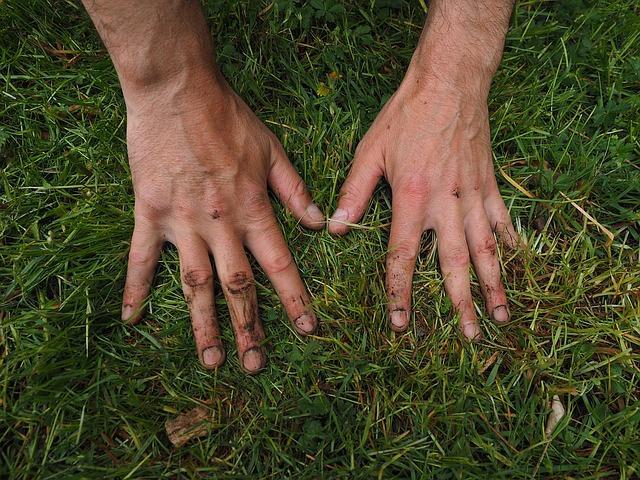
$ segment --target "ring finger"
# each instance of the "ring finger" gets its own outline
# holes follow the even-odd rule
[[[498,259],[496,242],[488,219],[483,209],[478,208],[467,215],[465,228],[468,247],[473,263],[485,300],[486,308],[495,322],[505,322],[509,320],[509,312],[505,290],[500,278],[500,267]]]
[[[239,360],[242,367],[247,373],[256,373],[266,365],[266,358],[262,345],[264,338],[264,331],[258,315],[257,297],[253,275],[240,238],[231,227],[225,227],[216,232],[215,240],[208,241],[213,253],[216,269],[228,307],[237,342]]]

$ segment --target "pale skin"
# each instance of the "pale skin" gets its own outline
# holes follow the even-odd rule
[[[429,14],[420,40],[402,84],[384,107],[357,148],[351,170],[341,190],[340,199],[329,225],[329,231],[338,234],[347,233],[349,224],[359,221],[380,178],[385,177],[392,187],[392,221],[386,265],[388,307],[391,329],[400,332],[406,330],[410,319],[412,278],[422,233],[434,229],[437,238],[439,261],[446,291],[459,316],[462,333],[469,339],[479,340],[481,333],[471,294],[469,268],[473,264],[484,296],[487,313],[498,323],[509,322],[510,314],[504,287],[501,281],[494,231],[507,247],[515,247],[519,240],[498,189],[492,163],[487,105],[489,87],[500,60],[511,11],[511,1],[442,1],[431,1]]]
[[[273,213],[267,192],[269,187],[306,228],[323,229],[326,220],[276,138],[231,89],[217,68],[209,33],[199,5],[196,0],[82,0],[112,57],[127,105],[127,143],[135,196],[135,221],[123,298],[122,319],[134,323],[140,321],[163,244],[170,241],[179,252],[182,287],[189,308],[199,360],[207,368],[218,368],[225,359],[214,303],[214,284],[225,296],[235,334],[240,365],[248,373],[256,373],[265,366],[264,330],[259,318],[256,291],[246,250],[254,256],[273,285],[295,330],[302,335],[312,334],[318,326],[309,295]],[[518,239],[497,187],[491,158],[487,104],[489,86],[500,59],[512,4],[503,0],[486,0],[483,8],[470,0],[432,1],[425,28],[404,80],[358,146],[351,171],[341,190],[338,208],[328,223],[330,233],[343,234],[363,216],[378,180],[385,176],[393,191],[392,222],[387,259],[387,291],[391,329],[399,332],[407,329],[411,315],[411,281],[422,234],[426,230],[435,229],[445,289],[459,315],[462,333],[470,339],[478,339],[481,334],[471,296],[469,266],[472,261],[483,291],[486,309],[496,322],[509,321],[508,303],[501,281],[494,232],[512,247]]]

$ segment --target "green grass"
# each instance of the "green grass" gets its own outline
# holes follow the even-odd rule
[[[502,63],[489,98],[496,165],[534,197],[528,198],[497,173],[504,198],[530,248],[516,255],[503,254],[504,280],[512,303],[513,323],[499,329],[483,318],[486,340],[473,346],[460,339],[437,269],[432,237],[426,236],[414,280],[416,319],[407,335],[392,334],[384,314],[383,264],[391,212],[389,189],[381,184],[360,228],[343,239],[304,230],[277,204],[277,214],[316,304],[322,325],[316,338],[303,339],[294,334],[265,276],[258,272],[258,290],[268,341],[269,363],[265,372],[251,378],[240,373],[224,300],[217,299],[229,359],[217,373],[199,367],[179,280],[176,250],[168,247],[159,267],[147,321],[136,327],[123,326],[118,317],[132,222],[133,198],[126,157],[124,104],[113,67],[82,7],[74,1],[0,1],[0,312],[0,478],[153,478],[252,477],[275,478],[639,478],[640,469],[640,7],[636,0],[539,2],[518,2]],[[238,92],[279,137],[322,208],[331,213],[357,143],[401,79],[424,21],[423,3],[390,1],[314,2],[303,9],[299,0],[268,2],[210,2],[205,7],[223,70]],[[164,420],[209,400],[214,420],[210,434],[175,450],[164,433]],[[550,439],[543,434],[551,397],[557,393],[568,411]],[[613,243],[561,194],[575,201],[615,235]]]

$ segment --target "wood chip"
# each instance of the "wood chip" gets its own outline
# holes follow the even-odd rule
[[[560,400],[559,395],[554,395],[551,402],[551,411],[548,417],[545,430],[545,434],[548,439],[552,434],[558,424],[565,415],[565,409]]]
[[[210,409],[202,406],[198,406],[165,422],[165,429],[169,439],[174,446],[178,448],[184,445],[190,440],[208,434],[211,421],[211,413]]]

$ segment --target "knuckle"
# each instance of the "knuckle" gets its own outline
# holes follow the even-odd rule
[[[128,262],[130,267],[145,267],[154,262],[156,257],[150,251],[138,248],[132,248],[129,253],[128,258]]]
[[[212,269],[192,268],[186,270],[182,276],[182,280],[185,285],[191,288],[200,288],[205,286],[209,284],[212,280]]]
[[[260,210],[266,208],[269,204],[268,199],[266,193],[262,190],[255,188],[248,188],[246,191],[244,202],[247,209],[252,210]]]
[[[174,199],[172,210],[172,214],[177,218],[191,222],[200,221],[205,216],[214,219],[220,218],[226,211],[225,205],[228,204],[217,187],[208,183],[206,189],[202,194]]]
[[[389,264],[394,264],[392,263],[399,262],[406,263],[415,261],[417,254],[417,250],[412,246],[406,243],[403,243],[396,246],[390,254],[387,260]]]
[[[292,266],[294,262],[291,253],[287,250],[281,252],[275,253],[269,257],[269,259],[265,261],[263,266],[264,270],[267,275],[276,275],[285,271]]]
[[[250,342],[259,342],[263,339],[263,335],[259,324],[257,318],[252,315],[238,319],[237,322],[238,328],[242,335],[245,335],[251,339]]]
[[[194,206],[189,203],[185,202],[177,202],[174,208],[174,211],[177,218],[190,221],[196,219],[198,215],[198,211]]]
[[[254,189],[247,189],[244,199],[244,208],[248,219],[252,221],[263,221],[269,218],[271,213],[270,203],[265,191]]]
[[[293,184],[291,190],[293,196],[298,197],[304,197],[307,195],[307,191],[306,186],[302,178],[298,176],[293,180]]]
[[[242,296],[248,293],[254,286],[254,279],[251,272],[241,271],[237,271],[227,278],[222,278],[222,285],[225,291],[234,296]]]
[[[213,182],[209,182],[207,185],[206,192],[204,192],[204,204],[211,206],[210,209],[222,209],[225,203],[225,196],[221,190],[220,186]]]
[[[401,194],[411,200],[423,200],[427,197],[428,193],[428,186],[426,180],[418,176],[414,178],[408,179],[404,183],[400,185],[400,190]]]
[[[207,209],[206,213],[208,217],[214,220],[217,220],[224,216],[226,216],[225,213],[225,209],[224,209],[220,206],[214,206]]]
[[[474,321],[476,318],[475,313],[473,309],[472,300],[465,295],[454,294],[450,296],[450,297],[454,311],[460,315],[461,320],[467,320]]]
[[[468,267],[470,262],[469,253],[467,249],[462,247],[454,247],[442,255],[442,259],[445,266],[454,268],[457,267]]]
[[[167,214],[170,210],[170,206],[165,195],[155,189],[142,188],[140,192],[136,192],[135,212],[137,216],[142,216],[151,220],[158,220]]]
[[[485,237],[475,248],[475,253],[480,256],[496,256],[496,243],[494,237]]]

